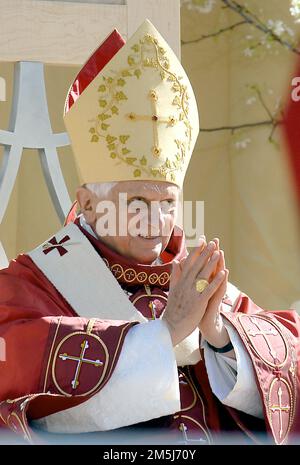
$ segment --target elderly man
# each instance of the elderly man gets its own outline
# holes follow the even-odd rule
[[[65,107],[65,119],[82,185],[77,190],[77,205],[72,209],[62,230],[28,254],[21,255],[0,273],[0,335],[6,343],[6,358],[0,362],[0,417],[3,425],[31,440],[39,430],[55,433],[105,432],[135,425],[172,432],[172,442],[212,443],[219,433],[233,431],[250,441],[268,437],[279,444],[287,442],[290,432],[297,431],[297,348],[299,320],[293,312],[265,312],[228,281],[228,272],[218,238],[208,242],[203,235],[188,256],[183,231],[175,224],[180,190],[198,132],[198,119],[196,101],[189,81],[177,58],[150,22],[146,20],[126,44],[115,30],[93,54],[79,73],[69,91]]]

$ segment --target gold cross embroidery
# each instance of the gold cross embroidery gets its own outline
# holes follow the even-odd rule
[[[277,393],[278,395],[279,405],[274,405],[270,407],[272,413],[277,412],[279,412],[280,429],[279,434],[280,438],[282,437],[283,429],[282,416],[282,412],[288,413],[290,411],[290,407],[289,405],[283,406],[282,403],[282,393],[283,395],[282,389],[283,388],[279,387]]]
[[[255,321],[251,320],[254,325],[258,328],[257,330],[253,329],[249,329],[247,332],[249,336],[254,337],[258,336],[262,336],[266,343],[268,347],[270,355],[271,355],[274,360],[278,359],[277,354],[277,353],[270,343],[269,338],[268,340],[267,336],[275,336],[279,335],[275,328],[273,328],[262,330]]]
[[[155,158],[159,158],[161,153],[161,149],[159,143],[158,125],[164,123],[169,127],[173,127],[177,122],[174,116],[164,117],[158,117],[158,111],[157,104],[158,98],[157,94],[155,90],[151,90],[149,93],[149,96],[151,104],[151,108],[152,114],[150,115],[139,115],[132,112],[126,115],[129,120],[133,122],[140,121],[152,122],[153,134],[154,145],[152,148],[152,153]]]
[[[84,357],[86,351],[89,347],[88,341],[84,340],[81,344],[81,352],[79,357],[77,356],[72,356],[65,353],[59,355],[59,358],[63,360],[64,361],[69,360],[78,361],[75,373],[74,378],[71,383],[72,388],[75,389],[78,387],[79,383],[79,376],[81,369],[82,364],[85,363],[91,364],[95,366],[96,367],[102,366],[104,364],[99,359],[95,360],[91,360]]]
[[[189,438],[187,434],[188,428],[183,422],[181,422],[178,428],[182,433],[184,440],[184,444],[195,443],[203,443],[207,442],[207,441],[201,438],[197,439]]]
[[[153,320],[157,319],[156,306],[154,302],[152,300],[148,305],[151,311],[151,315]]]

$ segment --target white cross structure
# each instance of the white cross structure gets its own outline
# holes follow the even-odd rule
[[[180,56],[180,0],[70,0],[63,2],[55,0],[0,0],[0,62],[15,62],[14,87],[9,126],[7,130],[0,129],[0,146],[4,146],[4,154],[0,171],[0,225],[3,220],[19,170],[23,150],[27,148],[38,150],[44,176],[51,198],[59,219],[63,223],[71,205],[71,201],[66,187],[57,152],[57,148],[69,145],[69,140],[66,132],[54,134],[51,127],[44,78],[44,64],[67,65],[76,65],[81,66],[107,35],[116,27],[125,38],[131,36],[145,19],[149,18],[167,40],[177,55]],[[3,246],[0,240],[0,269],[6,267],[8,262]],[[3,98],[3,85],[3,77],[0,81],[0,103]]]
[[[0,101],[6,101],[6,82],[4,78],[0,76]]]
[[[4,146],[4,157],[0,172],[0,223],[2,223],[17,176],[24,148],[30,148],[38,150],[45,178],[51,198],[59,218],[63,222],[71,206],[71,201],[65,183],[58,158],[57,147],[69,145],[67,133],[53,134],[49,117],[44,78],[43,63],[20,62],[15,65],[14,87],[11,116],[8,131],[0,130],[0,145]]]
[[[22,153],[24,148],[38,149],[44,174],[53,203],[62,222],[71,207],[71,201],[62,174],[57,152],[58,147],[69,145],[69,140],[66,133],[53,134],[48,109],[44,79],[43,63],[20,62],[15,65],[14,88],[11,117],[8,131],[0,130],[0,144],[4,146],[4,161],[0,171],[0,222],[2,221],[16,179],[20,164]]]

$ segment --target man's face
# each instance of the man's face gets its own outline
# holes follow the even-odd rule
[[[131,259],[138,263],[152,264],[167,246],[175,224],[179,193],[179,188],[173,184],[165,182],[124,181],[116,184],[104,199],[100,198],[89,190],[82,187],[77,190],[77,197],[82,210],[87,221],[104,243],[122,255]],[[102,230],[107,226],[108,234]]]

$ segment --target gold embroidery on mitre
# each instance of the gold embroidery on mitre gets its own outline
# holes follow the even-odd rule
[[[67,130],[69,134],[81,182],[103,182],[133,180],[162,180],[175,183],[181,187],[188,164],[199,131],[197,105],[193,91],[188,78],[179,60],[149,21],[145,21],[136,32],[104,67],[79,97],[64,117]]]
[[[110,152],[110,157],[118,162],[125,163],[132,166],[134,177],[139,178],[143,172],[146,176],[166,178],[169,174],[170,180],[175,181],[174,172],[183,169],[187,146],[190,150],[192,130],[188,115],[189,109],[187,89],[180,81],[180,77],[169,71],[169,61],[165,54],[166,52],[152,35],[146,34],[139,44],[135,44],[132,48],[135,53],[128,56],[128,67],[119,70],[114,77],[102,77],[103,83],[98,87],[99,97],[99,105],[102,111],[98,114],[89,130],[91,134],[91,142],[98,142],[101,137],[105,139],[107,148]],[[133,112],[126,115],[127,120],[134,123],[145,122],[153,125],[153,140],[154,144],[151,150],[154,158],[161,158],[162,148],[160,147],[158,125],[163,124],[167,127],[172,127],[181,121],[186,125],[185,140],[174,140],[178,150],[173,161],[166,157],[159,167],[151,165],[146,157],[133,154],[130,148],[130,136],[125,134],[112,134],[109,129],[111,118],[119,114],[119,106],[128,99],[126,92],[127,79],[134,78],[138,79],[142,78],[145,68],[154,68],[160,75],[161,79],[170,82],[170,86],[174,94],[174,99],[169,103],[177,108],[178,120],[172,115],[160,116],[157,107],[159,96],[155,90],[150,90],[149,95],[151,105],[149,115],[139,115]],[[143,59],[144,54],[148,52],[151,45],[152,58]]]

